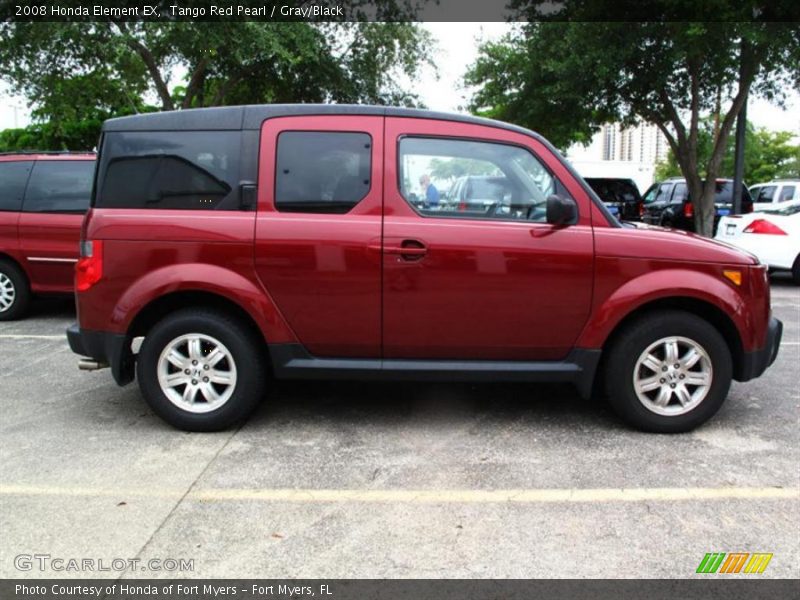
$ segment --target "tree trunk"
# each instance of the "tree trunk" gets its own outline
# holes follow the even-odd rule
[[[715,203],[714,205],[715,193],[715,185],[713,179],[710,184],[707,181],[702,187],[702,191],[699,197],[701,201],[693,203],[695,212],[694,223],[695,221],[695,231],[700,235],[707,237],[713,237],[714,233]]]

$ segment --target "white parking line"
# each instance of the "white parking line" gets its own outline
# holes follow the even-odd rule
[[[59,340],[66,340],[66,335],[44,335],[22,334],[0,334],[0,339],[36,339]]]
[[[681,488],[617,488],[573,489],[441,490],[406,490],[400,489],[366,490],[330,489],[206,489],[193,490],[186,494],[184,490],[166,488],[162,489],[122,489],[12,485],[1,485],[0,495],[69,497],[160,498],[180,498],[185,496],[185,500],[205,502],[244,501],[306,503],[398,503],[425,504],[453,503],[474,504],[503,503],[570,503],[664,501],[705,501],[731,499],[755,500],[760,499],[793,500],[800,499],[800,488],[762,487]]]

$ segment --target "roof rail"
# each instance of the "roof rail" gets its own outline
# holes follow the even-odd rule
[[[71,151],[67,150],[63,151],[53,151],[21,150],[19,151],[10,151],[0,152],[0,156],[21,155],[59,155],[82,154],[96,154],[96,151],[92,150],[78,151]]]

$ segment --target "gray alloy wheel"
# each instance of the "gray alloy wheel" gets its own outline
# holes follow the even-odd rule
[[[17,293],[13,281],[4,273],[0,272],[0,313],[10,310],[16,299]]]
[[[237,368],[232,354],[228,348],[217,339],[209,335],[197,333],[191,333],[177,337],[165,346],[158,359],[158,381],[162,391],[167,398],[180,409],[196,414],[211,412],[223,406],[231,397],[236,388],[237,378]]]
[[[707,396],[713,381],[713,368],[708,353],[699,343],[686,337],[672,336],[657,340],[641,353],[635,365],[633,375],[633,384],[639,401],[649,410],[657,414],[667,416],[675,416],[687,413],[697,407]]]

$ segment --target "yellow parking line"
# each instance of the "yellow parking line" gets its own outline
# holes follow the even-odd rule
[[[12,485],[2,485],[0,489],[0,496],[108,497],[121,498],[180,498],[185,495],[185,500],[205,502],[248,501],[301,503],[401,503],[424,504],[456,503],[471,504],[504,503],[571,503],[665,501],[704,501],[730,499],[758,500],[763,499],[800,499],[800,488],[758,487],[686,488],[612,488],[577,489],[430,490],[377,489],[373,490],[323,489],[223,489],[219,488],[191,490],[187,495],[183,489],[121,489]]]

